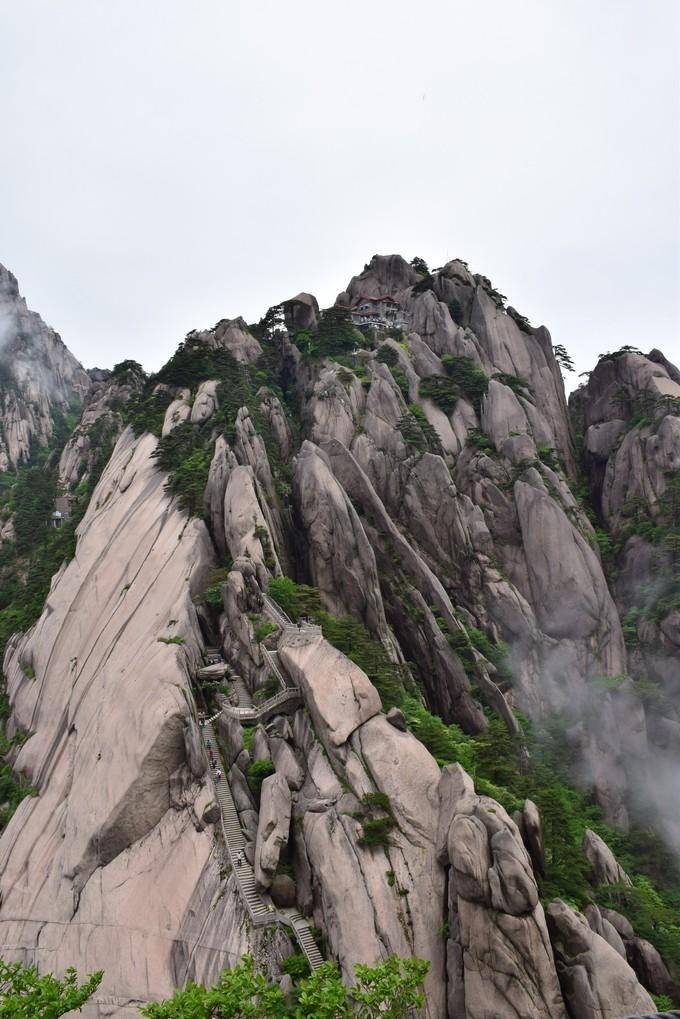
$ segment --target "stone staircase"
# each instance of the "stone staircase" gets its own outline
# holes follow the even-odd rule
[[[296,909],[277,909],[270,900],[257,890],[253,869],[245,857],[245,839],[228,782],[223,772],[219,779],[214,778],[221,815],[221,827],[232,865],[234,876],[243,904],[254,926],[282,923],[291,929],[312,970],[317,969],[324,961],[313,937],[309,924]],[[219,751],[212,720],[207,720],[200,726],[206,750],[212,749],[219,760]]]
[[[263,598],[263,604],[264,610],[275,623],[283,630],[287,626],[293,623],[282,608],[268,595],[264,593]]]

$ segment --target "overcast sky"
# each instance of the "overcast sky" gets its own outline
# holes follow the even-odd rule
[[[579,371],[590,368],[597,353],[626,344],[678,353],[679,241],[678,0],[431,0],[426,4],[392,0],[192,0],[25,0],[3,4],[0,55],[3,157],[0,163],[0,260],[18,276],[22,292],[86,366],[108,366],[130,356],[157,369],[189,329],[241,314],[251,322],[271,304],[306,289],[327,306],[374,252],[419,255],[435,266],[459,256],[486,275],[533,324],[544,323],[575,357]]]

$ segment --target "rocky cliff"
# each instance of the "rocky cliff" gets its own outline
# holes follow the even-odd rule
[[[651,792],[653,774],[671,779],[678,767],[676,549],[679,374],[658,352],[603,357],[568,409],[551,335],[511,308],[490,282],[456,259],[433,273],[398,256],[375,257],[325,312],[303,292],[251,326],[237,318],[189,335],[165,367],[149,380],[131,362],[87,380],[86,410],[62,450],[58,470],[65,490],[90,482],[93,491],[78,530],[75,556],[55,575],[40,619],[8,642],[4,665],[10,707],[8,762],[35,794],[22,799],[0,839],[0,925],[5,952],[55,970],[104,968],[105,980],[88,1016],[130,1016],[191,978],[206,982],[248,950],[271,975],[296,946],[289,926],[252,926],[252,902],[244,898],[197,717],[210,712],[256,893],[274,911],[295,907],[315,925],[323,951],[351,981],[353,966],[392,954],[427,958],[428,1018],[614,1019],[655,1008],[650,994],[675,994],[673,864],[633,873],[634,860],[663,854],[648,825],[659,826],[663,796]],[[647,922],[640,896],[653,895],[662,935]],[[665,836],[673,840],[679,810],[666,804]],[[116,446],[106,466],[97,461],[103,435]],[[624,869],[600,835],[604,832],[626,856]],[[217,648],[217,661],[204,665],[205,647]]]
[[[16,277],[0,265],[0,472],[27,461],[34,446],[47,446],[54,432],[56,414],[64,415],[83,402],[91,386],[91,379],[53,330],[46,325],[38,314],[28,310],[25,300],[20,296]]]

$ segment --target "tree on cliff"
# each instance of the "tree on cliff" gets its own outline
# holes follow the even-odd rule
[[[80,1010],[99,986],[104,973],[100,972],[92,974],[83,985],[79,985],[75,969],[68,969],[63,980],[59,980],[50,974],[40,976],[35,967],[24,967],[19,963],[9,964],[0,958],[0,1019],[56,1019],[74,1010]]]
[[[239,966],[224,972],[215,986],[210,990],[191,983],[166,1003],[147,1005],[141,1012],[148,1019],[267,1019],[387,1019],[402,1019],[424,1003],[421,985],[429,967],[428,963],[418,959],[400,959],[394,956],[373,967],[356,965],[356,984],[349,989],[343,985],[339,969],[334,963],[326,963],[309,976],[300,981],[289,995],[284,994],[280,987],[255,971],[252,957],[245,956]]]

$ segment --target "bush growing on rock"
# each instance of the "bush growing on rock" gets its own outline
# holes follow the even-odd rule
[[[392,957],[374,966],[356,965],[356,983],[349,989],[343,985],[339,968],[331,963],[326,963],[310,975],[298,980],[290,996],[286,997],[280,987],[255,971],[253,959],[247,955],[237,967],[223,972],[217,984],[210,990],[191,983],[166,1003],[146,1005],[140,1013],[148,1019],[239,1019],[246,1016],[250,1019],[370,1019],[401,1019],[425,1003],[421,988],[429,967],[428,963],[415,958],[403,959]]]
[[[247,777],[249,785],[258,802],[264,780],[275,772],[274,762],[269,759],[258,760],[249,764]]]

